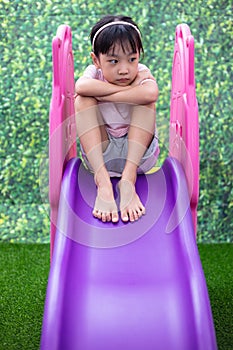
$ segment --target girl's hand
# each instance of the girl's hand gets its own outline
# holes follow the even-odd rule
[[[108,96],[99,96],[95,97],[95,99],[99,102],[108,102]],[[109,96],[111,96],[110,94]]]
[[[146,79],[151,79],[155,80],[149,69],[145,70],[143,70],[139,72],[138,73],[135,79],[131,84],[131,86],[135,86],[140,85],[141,82]]]

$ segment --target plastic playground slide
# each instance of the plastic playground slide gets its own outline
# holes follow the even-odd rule
[[[52,258],[45,305],[41,342],[41,350],[184,350],[196,349],[211,350],[217,348],[213,322],[206,284],[197,248],[195,235],[198,194],[198,115],[195,91],[194,66],[194,43],[188,25],[179,25],[176,30],[172,84],[170,134],[170,155],[159,170],[151,174],[139,176],[136,184],[139,195],[147,209],[146,215],[135,223],[104,223],[92,217],[92,207],[95,197],[95,186],[92,174],[88,172],[76,156],[75,133],[75,126],[72,97],[73,91],[73,70],[71,32],[69,26],[60,26],[53,42],[54,77],[50,116],[50,193],[51,215],[51,250]],[[116,198],[118,201],[117,179],[113,177]]]

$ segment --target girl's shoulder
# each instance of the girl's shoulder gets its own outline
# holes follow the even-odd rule
[[[83,77],[88,78],[102,80],[104,80],[104,78],[101,70],[96,68],[95,65],[90,65],[88,66],[87,66],[83,74]]]
[[[139,72],[145,70],[149,70],[149,68],[145,65],[141,63],[139,63],[138,66],[138,70]]]

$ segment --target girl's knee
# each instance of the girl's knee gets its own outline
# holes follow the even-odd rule
[[[155,103],[151,103],[147,105],[146,106],[146,107],[154,111],[155,111]]]
[[[93,106],[96,106],[97,104],[97,102],[95,98],[91,97],[81,96],[79,95],[75,97],[74,106],[75,104],[75,110],[76,112],[84,110]]]

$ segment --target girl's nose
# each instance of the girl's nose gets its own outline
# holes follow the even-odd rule
[[[123,65],[119,68],[118,73],[119,75],[123,75],[128,74],[128,69],[126,65]]]

